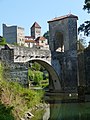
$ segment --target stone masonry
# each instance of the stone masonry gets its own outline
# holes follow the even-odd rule
[[[58,79],[60,79],[53,67],[51,65],[51,54],[49,50],[45,50],[35,49],[34,48],[32,49],[24,47],[21,47],[6,45],[5,48],[1,49],[0,54],[1,52],[1,59],[4,63],[5,67],[5,76],[8,76],[8,80],[16,81],[23,85],[23,86],[27,87],[29,85],[28,82],[28,68],[30,63],[28,62],[32,61],[36,61],[37,62],[46,68],[49,74],[50,79],[49,81],[50,85],[49,83],[49,89],[53,91],[59,91],[61,88],[61,86],[59,82],[60,80]],[[58,84],[57,84],[53,81],[57,81]]]
[[[68,14],[68,15],[55,18],[49,21],[48,20],[49,26],[49,30],[50,34],[49,45],[51,52],[52,59],[51,60],[52,65],[55,69],[59,75],[59,76],[61,79],[61,84],[63,91],[76,91],[77,89],[77,82],[78,84],[77,75],[77,21],[78,17],[74,15],[70,14]]]
[[[15,79],[26,86],[28,85],[27,73],[29,61],[35,61],[39,63],[45,67],[49,73],[49,87],[50,91],[59,92],[68,92],[68,91],[72,92],[76,92],[77,90],[78,83],[77,70],[77,21],[78,17],[74,15],[70,14],[68,14],[68,15],[55,18],[52,20],[48,21],[49,25],[49,31],[50,35],[49,42],[50,51],[46,51],[38,49],[33,48],[33,49],[21,47],[7,46],[3,49],[1,49],[1,59],[7,63],[8,62],[10,66],[10,71],[12,75],[12,79],[14,77]]]

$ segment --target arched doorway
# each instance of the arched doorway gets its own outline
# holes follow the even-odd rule
[[[55,39],[55,50],[59,52],[64,52],[64,37],[62,33],[60,32],[56,32],[55,37],[56,41]]]

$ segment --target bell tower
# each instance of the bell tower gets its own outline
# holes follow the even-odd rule
[[[36,22],[32,25],[31,30],[31,35],[35,40],[36,38],[41,36],[41,29],[40,25]]]

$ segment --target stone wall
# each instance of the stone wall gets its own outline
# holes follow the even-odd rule
[[[47,60],[50,64],[51,62],[51,54],[50,50],[44,50],[33,48],[21,47],[17,47],[13,46],[15,47],[10,47],[14,49],[14,62],[26,62],[32,59],[40,59],[41,57],[41,59],[46,61],[47,63]]]
[[[42,61],[42,64],[45,64],[45,62],[47,63],[45,66],[46,66],[47,69],[49,69],[49,67],[48,66],[50,66],[50,65],[47,65],[49,64],[50,64],[51,60],[51,55],[49,50],[48,50],[32,49],[24,47],[11,46],[5,45],[5,47],[0,50],[0,55],[2,61],[3,61],[5,68],[5,72],[6,70],[5,75],[6,79],[14,81],[16,81],[26,87],[27,85],[28,87],[28,71],[29,61],[33,60],[35,61],[39,60],[37,61]]]
[[[21,84],[26,87],[29,85],[28,82],[28,69],[29,63],[32,59],[33,62],[37,62],[43,66],[44,67],[45,67],[49,74],[50,79],[49,80],[49,89],[53,91],[57,91],[59,92],[61,91],[61,87],[60,80],[58,76],[56,71],[54,69],[49,62],[51,62],[51,56],[50,51],[37,49],[32,49],[28,48],[30,49],[23,47],[14,47],[16,48],[12,47],[10,49],[10,47],[6,45],[5,48],[1,49],[1,60],[3,61],[5,68],[5,72],[6,70],[5,75],[6,79],[13,81],[15,81]],[[21,60],[23,59],[22,57],[25,56],[26,57],[26,61]],[[18,61],[15,60],[16,57],[21,57]],[[39,56],[39,58],[36,58],[36,56]],[[33,60],[32,58],[33,55]]]
[[[90,43],[89,45],[84,51],[84,55],[85,69],[85,75],[86,87],[86,91],[90,93]]]
[[[14,60],[14,50],[12,49],[7,48],[3,48],[3,50],[2,48],[0,52],[1,54],[1,59],[4,65],[5,70],[5,74],[4,77],[9,81],[14,81],[15,83],[15,81],[26,87],[27,85],[28,87],[28,63],[15,63]]]
[[[55,18],[47,23],[49,23],[49,33],[50,31],[49,45],[51,52],[51,62],[53,67],[54,67],[58,74],[61,79],[62,90],[63,89],[65,91],[76,91],[77,89],[77,85],[78,81],[77,76],[77,16],[75,16],[71,14],[69,15]]]
[[[84,52],[79,52],[78,55],[78,78],[79,76],[78,86],[84,86],[85,87],[86,86],[85,77],[85,67],[84,56]]]

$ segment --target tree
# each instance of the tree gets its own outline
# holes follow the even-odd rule
[[[38,85],[40,85],[40,81],[43,80],[43,73],[39,71],[35,71],[34,78],[34,82]]]
[[[80,32],[84,32],[84,35],[89,36],[90,34],[90,21],[87,20],[87,22],[86,20],[83,24],[82,23],[78,29],[79,34]],[[90,0],[85,0],[84,3],[85,3],[83,7],[83,10],[87,10],[88,15],[90,12]]]
[[[88,11],[89,14],[90,12],[90,0],[85,0],[85,4],[83,8],[83,9]]]
[[[36,71],[40,71],[41,65],[36,62],[35,61],[32,65],[32,69]]]
[[[28,80],[33,81],[34,79],[34,75],[33,71],[29,68],[28,69]]]
[[[0,45],[6,45],[6,39],[4,37],[0,36]]]
[[[80,34],[79,41],[82,47],[85,48],[87,47],[86,38],[81,35],[83,34]]]
[[[48,31],[44,33],[43,37],[45,37],[48,41],[49,44],[49,31]]]

